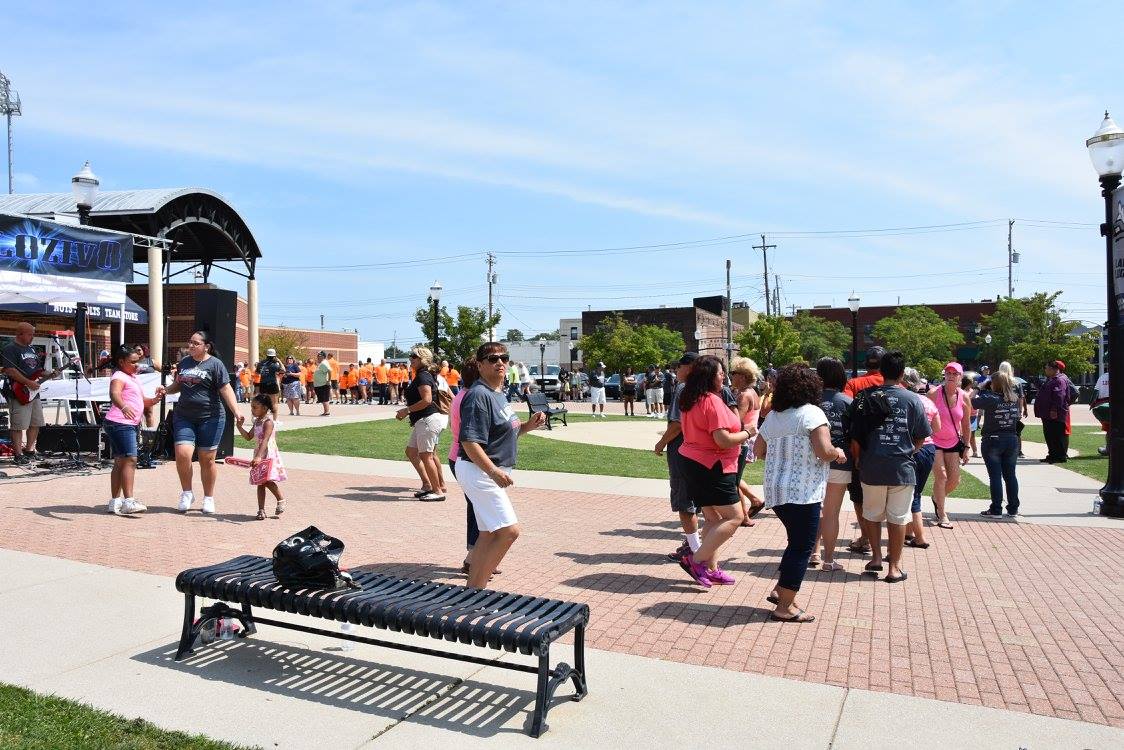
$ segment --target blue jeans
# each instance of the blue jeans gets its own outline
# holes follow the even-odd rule
[[[1007,506],[1007,514],[1016,514],[1019,508],[1018,485],[1016,474],[1016,462],[1018,454],[1018,436],[1014,433],[1002,433],[983,437],[981,449],[982,455],[989,476],[991,507],[991,513],[998,514],[1002,512],[1003,490],[1006,484]]]
[[[799,591],[801,584],[808,569],[808,563],[815,549],[823,503],[783,504],[775,506],[772,509],[785,528],[788,542],[780,562],[779,586],[794,591]]]
[[[921,512],[921,496],[935,462],[936,448],[933,443],[922,447],[923,448],[912,456],[915,467],[916,481],[911,512],[916,513]]]

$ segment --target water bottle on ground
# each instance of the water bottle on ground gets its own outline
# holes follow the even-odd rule
[[[1093,502],[1092,515],[1101,515],[1102,498],[1098,495],[1094,498]]]
[[[340,630],[342,634],[351,635],[355,633],[355,626],[349,622],[345,622],[341,624]],[[343,651],[350,651],[354,650],[354,642],[347,640],[343,640],[340,650]]]

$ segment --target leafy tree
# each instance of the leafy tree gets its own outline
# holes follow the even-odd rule
[[[647,325],[634,326],[626,321],[621,314],[616,313],[603,319],[592,334],[582,337],[578,343],[588,367],[591,363],[604,362],[608,371],[614,373],[622,372],[628,367],[640,370],[654,364],[664,364],[675,360],[682,352],[685,345],[682,335],[663,326]]]
[[[916,368],[928,378],[936,378],[941,374],[943,366],[953,355],[956,348],[964,343],[964,337],[957,327],[957,319],[945,320],[928,306],[905,306],[897,309],[894,314],[877,322],[873,330],[874,336],[883,342],[888,349],[903,351],[907,365]]]
[[[438,357],[459,365],[469,357],[473,355],[489,330],[499,323],[500,315],[497,311],[489,321],[486,311],[482,308],[462,305],[457,307],[456,319],[450,315],[444,306],[439,307],[439,320]],[[433,309],[431,304],[417,310],[414,318],[419,324],[426,339],[421,345],[432,347],[433,325]]]
[[[516,343],[524,341],[525,339],[524,335],[520,329],[509,329],[504,336],[504,340],[511,343]]]
[[[1062,321],[1062,312],[1056,304],[1061,292],[1049,293],[1037,293],[1027,298],[998,300],[995,313],[982,319],[981,323],[992,337],[992,343],[983,348],[984,359],[994,363],[1007,359],[1019,371],[1026,374],[1036,374],[1041,370],[1045,362],[1060,359],[1067,364],[1067,374],[1080,375],[1093,369],[1092,359],[1096,351],[1096,333],[1075,336],[1071,333],[1079,324],[1073,321]]]
[[[384,353],[385,358],[390,359],[406,358],[408,355],[408,351],[402,349],[393,344],[386,347]]]
[[[848,351],[851,343],[851,334],[843,325],[836,321],[825,320],[806,311],[800,311],[791,322],[799,337],[801,354],[806,361],[813,364],[822,357],[831,357],[844,359],[843,354]]]
[[[758,365],[779,367],[799,360],[802,356],[801,338],[793,323],[782,316],[765,315],[760,317],[733,338],[740,355],[752,358]]]
[[[561,337],[560,331],[554,330],[556,331],[550,331],[539,333],[534,336],[529,340],[533,341],[559,341]]]
[[[258,361],[264,358],[267,349],[275,349],[278,357],[282,360],[291,355],[299,361],[303,361],[308,358],[308,348],[309,340],[306,333],[299,331],[281,328],[271,330],[259,339]]]

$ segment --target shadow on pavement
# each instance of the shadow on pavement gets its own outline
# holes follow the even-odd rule
[[[665,554],[645,552],[600,553],[586,554],[571,552],[555,552],[556,556],[568,558],[580,564],[588,565],[611,564],[609,563],[647,566],[670,562]]]
[[[403,667],[362,660],[330,652],[249,639],[207,646],[180,662],[174,661],[175,643],[132,656],[132,660],[279,696],[313,702],[337,708],[444,729],[480,737],[521,733],[527,729],[504,726],[520,714],[526,714],[528,725],[535,700],[535,693]],[[551,707],[570,700],[568,695],[555,697]]]
[[[752,622],[769,622],[769,616],[773,609],[772,605],[760,607],[753,607],[740,605],[728,606],[709,604],[677,602],[663,602],[640,608],[638,612],[642,615],[659,619],[671,619],[692,624],[723,628],[731,626],[748,624]]]
[[[669,576],[679,575],[683,577],[682,581],[643,575],[620,573],[601,573],[588,575],[562,581],[562,585],[589,590],[614,593],[623,595],[642,594],[661,592],[702,592],[701,588],[689,581],[675,564],[668,562],[667,572]]]
[[[601,535],[630,537],[634,538],[664,540],[672,539],[682,541],[682,532],[673,530],[641,529],[624,528],[600,531]]]

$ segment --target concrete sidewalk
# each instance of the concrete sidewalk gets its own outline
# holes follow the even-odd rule
[[[537,741],[524,734],[534,699],[531,675],[357,644],[343,652],[340,641],[265,627],[253,638],[214,645],[179,663],[173,661],[183,603],[169,578],[0,549],[0,566],[9,573],[0,583],[0,627],[6,638],[0,662],[4,681],[82,701],[131,718],[143,718],[165,728],[202,733],[214,738],[263,747],[399,748],[404,747],[590,747],[706,745],[713,747],[850,749],[903,744],[912,748],[1115,748],[1124,746],[1124,730],[1064,719],[759,675],[595,650],[588,652],[591,695],[581,703],[568,702],[564,686],[549,716],[550,730]],[[374,637],[418,643],[419,639],[378,631]],[[690,711],[666,711],[669,705],[682,707],[691,694]],[[567,646],[559,644],[555,658],[568,659]]]

